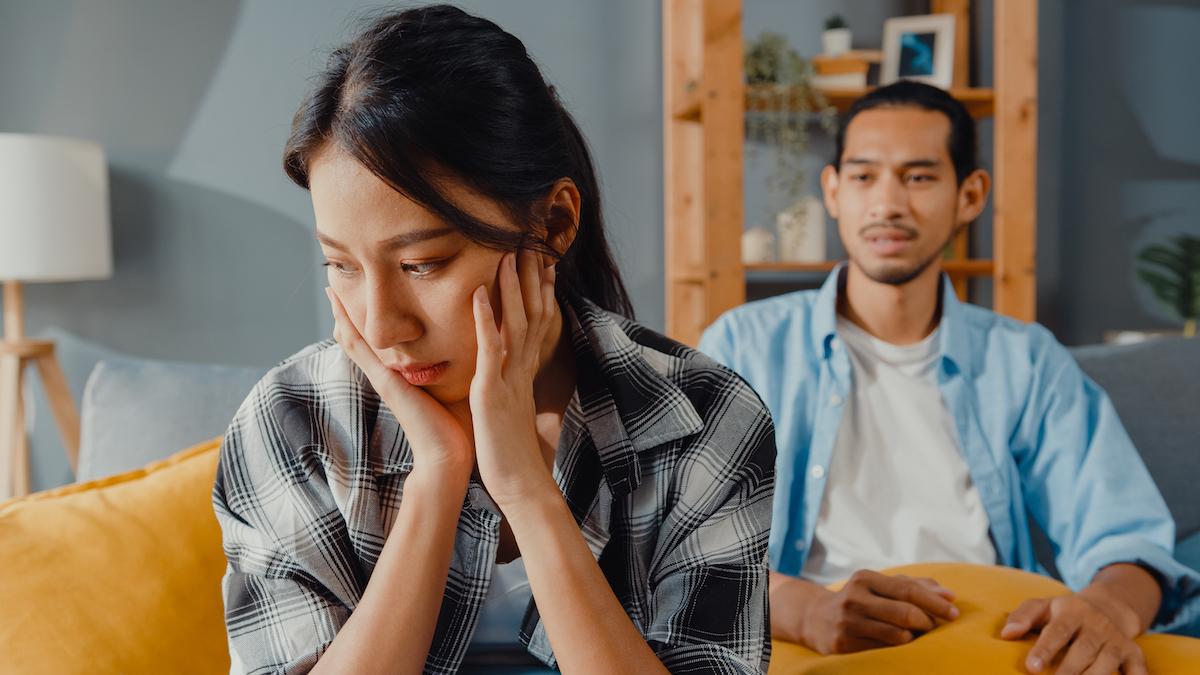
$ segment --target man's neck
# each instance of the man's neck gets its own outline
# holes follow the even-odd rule
[[[941,270],[939,262],[935,261],[917,277],[904,285],[891,285],[872,280],[852,260],[848,265],[845,292],[838,297],[838,313],[876,338],[897,345],[913,344],[927,337],[939,325],[938,300],[941,291]]]

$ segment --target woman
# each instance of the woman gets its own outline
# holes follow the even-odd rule
[[[583,138],[516,38],[453,7],[437,6],[383,16],[333,56],[294,120],[284,164],[291,179],[311,191],[328,277],[336,340],[313,345],[272,370],[242,406],[225,439],[213,497],[230,563],[223,583],[234,672],[456,673],[465,662],[495,663],[513,656],[570,673],[765,673],[769,649],[765,556],[774,463],[773,430],[766,409],[743,382],[705,357],[637,325],[604,237],[597,182]]]

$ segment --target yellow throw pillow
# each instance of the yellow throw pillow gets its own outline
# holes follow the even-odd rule
[[[168,459],[122,475],[35,494],[0,504],[0,673],[31,673],[216,674],[230,671],[220,585],[225,566],[220,533],[210,502],[218,455],[219,438],[180,452]]]
[[[974,675],[1025,673],[1024,660],[1036,641],[1036,635],[1017,641],[1001,640],[999,634],[1008,616],[1024,599],[1065,595],[1071,592],[1065,585],[1047,577],[1006,567],[973,565],[962,563],[930,563],[901,566],[883,570],[885,574],[932,578],[955,592],[961,618],[947,623],[905,645],[842,655],[822,656],[804,647],[783,641],[774,641],[769,675],[848,675],[885,673],[933,675],[970,673]],[[1170,635],[1144,635],[1136,640],[1143,650],[1149,672],[1155,675],[1194,674],[1200,661],[1200,640]]]

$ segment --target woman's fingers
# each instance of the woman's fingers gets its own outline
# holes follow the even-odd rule
[[[523,299],[520,276],[517,269],[518,255],[514,251],[502,257],[499,273],[499,290],[502,313],[501,331],[504,341],[504,350],[510,354],[514,354],[523,347],[529,326]]]
[[[540,331],[544,309],[542,301],[541,286],[542,266],[540,262],[541,256],[530,249],[521,249],[518,254],[518,270],[525,313],[531,334],[536,337]]]
[[[476,378],[493,379],[498,377],[503,363],[504,353],[503,339],[496,327],[493,308],[488,298],[486,287],[480,286],[473,294],[473,310],[477,343]]]

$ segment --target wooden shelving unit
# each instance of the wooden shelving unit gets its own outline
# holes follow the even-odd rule
[[[741,0],[663,0],[666,299],[666,328],[669,336],[695,346],[704,328],[725,311],[746,302],[746,275],[829,272],[837,262],[742,265],[740,240],[743,229],[743,176],[744,114],[753,111],[763,97],[749,96],[742,72]],[[942,262],[961,296],[965,297],[967,277],[992,276],[994,310],[1029,322],[1035,319],[1037,0],[1009,0],[994,3],[994,89],[967,87],[970,0],[931,0],[932,11],[957,15],[954,86],[950,90],[976,119],[994,116],[993,260],[968,259],[966,233],[953,244],[953,259]],[[825,91],[828,102],[842,114],[869,89]]]

